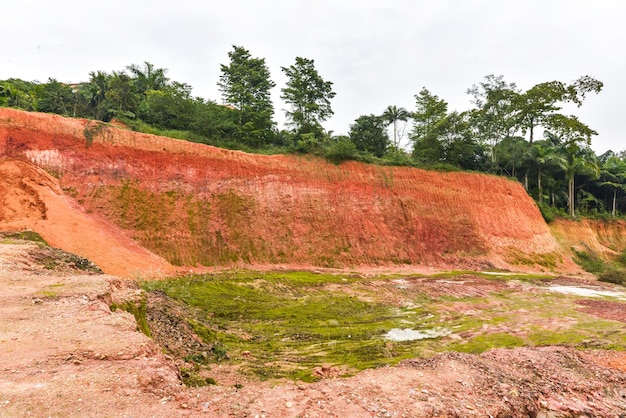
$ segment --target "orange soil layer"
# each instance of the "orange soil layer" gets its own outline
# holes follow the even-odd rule
[[[520,184],[495,176],[465,173],[443,173],[410,168],[372,166],[353,162],[335,165],[313,158],[281,155],[273,156],[254,155],[119,129],[106,125],[98,131],[94,122],[0,108],[0,152],[9,157],[28,160],[58,177],[62,190],[82,206],[83,216],[100,217],[122,229],[125,234],[153,252],[178,265],[208,265],[273,264],[339,267],[371,265],[421,264],[475,268],[495,267],[531,271],[557,269],[563,271],[576,269],[568,256],[564,255],[534,203]],[[89,146],[85,134],[89,129],[96,134]]]
[[[586,219],[579,221],[557,220],[550,225],[551,231],[559,243],[566,249],[572,249],[579,251],[592,252],[600,256],[614,256],[626,249],[626,222],[622,220],[611,221],[595,220]]]

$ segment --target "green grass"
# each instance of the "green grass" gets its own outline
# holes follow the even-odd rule
[[[621,349],[626,333],[622,323],[598,319],[576,310],[575,297],[548,292],[495,291],[482,297],[431,297],[410,287],[424,278],[406,275],[407,285],[399,286],[389,277],[364,278],[356,275],[317,274],[310,272],[273,272],[231,271],[212,275],[191,275],[169,280],[144,282],[141,286],[147,291],[161,290],[178,302],[190,307],[190,318],[183,318],[203,341],[214,348],[210,361],[220,361],[239,365],[240,369],[262,379],[287,378],[309,381],[314,379],[311,373],[314,367],[326,364],[340,367],[347,375],[363,369],[395,364],[403,359],[449,351],[480,353],[489,349],[556,344],[585,348],[592,342],[594,347]],[[402,342],[385,340],[384,334],[393,328],[427,330],[442,327],[452,331],[453,336]],[[524,277],[484,275],[488,280],[499,281]],[[548,280],[543,276],[525,278],[535,283]],[[135,314],[141,316],[141,306],[134,306]],[[241,354],[247,351],[252,355],[245,358]],[[466,314],[468,309],[475,313]]]

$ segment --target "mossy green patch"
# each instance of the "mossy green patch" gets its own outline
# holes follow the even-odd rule
[[[354,274],[337,275],[292,271],[261,272],[234,270],[218,274],[190,275],[169,280],[145,282],[141,285],[148,291],[160,290],[178,302],[187,306],[190,317],[185,319],[197,336],[214,349],[204,357],[208,362],[220,361],[239,365],[241,370],[263,379],[284,378],[314,381],[313,368],[325,364],[340,367],[346,375],[367,368],[395,364],[403,359],[452,350],[478,354],[488,349],[555,344],[585,347],[613,348],[622,347],[626,332],[620,322],[598,319],[577,310],[573,297],[541,290],[545,276],[527,278],[532,284],[522,287],[528,291],[506,287],[485,295],[469,297],[429,296],[419,291],[421,278],[415,277],[364,277]],[[390,341],[384,336],[392,329],[423,331],[442,329],[450,331],[441,337],[410,341]],[[492,281],[524,277],[485,275]]]
[[[22,231],[4,232],[0,232],[0,242],[5,243],[11,243],[32,242],[42,246],[48,246],[48,243],[37,233],[33,231],[27,230]]]
[[[468,341],[451,345],[447,347],[450,350],[462,352],[478,354],[493,348],[510,348],[523,346],[525,342],[523,338],[506,333],[495,333],[491,334],[480,335]]]

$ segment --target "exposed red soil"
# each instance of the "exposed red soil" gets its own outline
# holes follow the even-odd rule
[[[526,271],[579,270],[557,245],[536,206],[518,183],[494,176],[464,173],[442,173],[409,168],[371,166],[353,162],[335,165],[313,158],[280,155],[274,156],[253,155],[182,141],[136,133],[106,125],[96,130],[94,122],[0,108],[0,151],[10,157],[28,160],[58,176],[60,187],[90,214],[97,215],[122,228],[125,234],[153,252],[176,264],[192,266],[228,266],[270,264],[339,267],[419,265],[479,269],[491,266]],[[93,132],[93,143],[88,147],[86,131]]]
[[[577,305],[583,306],[582,311],[589,313],[602,318],[625,322],[626,324],[626,303],[613,301],[601,300],[580,300],[576,301]]]
[[[613,256],[626,249],[626,222],[622,220],[613,220],[609,221],[584,219],[579,221],[556,220],[550,226],[552,233],[565,250],[569,251],[574,250],[578,251],[591,252],[599,256]]]
[[[153,254],[126,236],[121,229],[94,214],[88,214],[70,198],[63,194],[56,180],[43,170],[26,161],[0,159],[0,230],[14,230],[31,229],[37,232],[51,245],[90,259],[102,268],[107,273],[124,277],[150,277],[167,274],[173,274],[176,270],[164,259]]]
[[[37,246],[1,244],[0,252],[0,314],[3,320],[0,324],[0,416],[71,417],[96,416],[205,417],[452,417],[563,417],[576,416],[615,417],[626,414],[626,352],[584,351],[556,347],[504,349],[491,350],[480,355],[447,353],[430,358],[405,361],[398,366],[367,370],[349,378],[333,378],[333,368],[319,366],[321,381],[309,384],[298,382],[260,382],[229,367],[214,366],[210,372],[221,385],[187,389],[181,385],[174,365],[151,340],[138,331],[132,316],[120,310],[110,312],[109,301],[134,290],[113,276],[89,275],[46,269],[36,263]]]

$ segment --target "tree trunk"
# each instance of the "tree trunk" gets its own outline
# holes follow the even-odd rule
[[[526,191],[528,192],[528,170],[526,170],[524,174],[524,186]]]
[[[396,126],[396,121],[395,118],[393,122],[394,140],[394,148],[398,149],[397,148],[398,146],[396,138],[397,136],[396,131],[397,133]]]
[[[570,216],[574,217],[574,175],[573,175],[568,178],[568,207]]]
[[[541,169],[539,166],[538,171],[538,201],[541,205],[543,196],[541,179],[542,177]]]
[[[615,218],[616,216],[616,199],[617,189],[615,189],[614,192],[612,206],[612,217]]]

